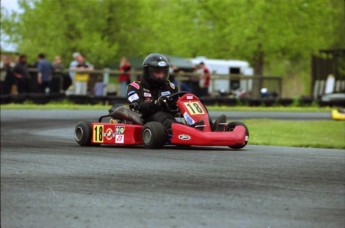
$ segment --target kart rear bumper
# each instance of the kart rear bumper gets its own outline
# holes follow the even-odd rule
[[[184,145],[188,145],[211,146],[229,146],[244,145],[248,141],[248,137],[246,137],[246,131],[245,127],[241,126],[236,126],[234,130],[230,132],[209,132],[201,131],[185,125],[173,123],[172,126],[172,130],[173,136],[171,140],[171,144]]]

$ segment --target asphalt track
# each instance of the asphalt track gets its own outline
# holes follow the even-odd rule
[[[148,150],[142,147],[80,147],[74,142],[73,129],[79,119],[95,120],[103,112],[93,111],[29,111],[1,110],[1,227],[173,227],[341,227],[345,227],[345,150],[257,146],[250,145],[238,151],[222,147],[194,147],[182,150],[171,147],[160,150]]]

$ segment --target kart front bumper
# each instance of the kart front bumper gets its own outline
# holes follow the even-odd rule
[[[244,126],[236,126],[233,131],[229,132],[212,132],[202,131],[185,125],[177,124],[172,124],[172,133],[171,144],[182,145],[188,145],[211,146],[231,146],[244,145],[248,140],[248,136],[246,136],[246,130]]]

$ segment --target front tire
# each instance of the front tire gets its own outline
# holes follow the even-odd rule
[[[75,128],[75,139],[77,143],[81,146],[99,146],[99,144],[94,144],[91,142],[92,132],[91,123],[87,121],[79,121]]]
[[[240,149],[246,146],[249,139],[249,131],[247,127],[244,123],[237,121],[232,122],[228,123],[227,129],[228,131],[232,131],[234,130],[236,126],[242,126],[244,127],[246,131],[245,132],[245,143],[243,144],[238,144],[230,146],[229,147],[233,149]]]
[[[144,125],[142,133],[142,140],[145,147],[151,149],[158,149],[162,148],[165,143],[166,143],[168,139],[166,130],[160,122],[149,122]]]

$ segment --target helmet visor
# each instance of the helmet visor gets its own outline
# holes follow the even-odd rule
[[[168,79],[168,68],[151,68],[150,66],[149,71],[149,72],[152,78],[158,81],[164,81]]]

